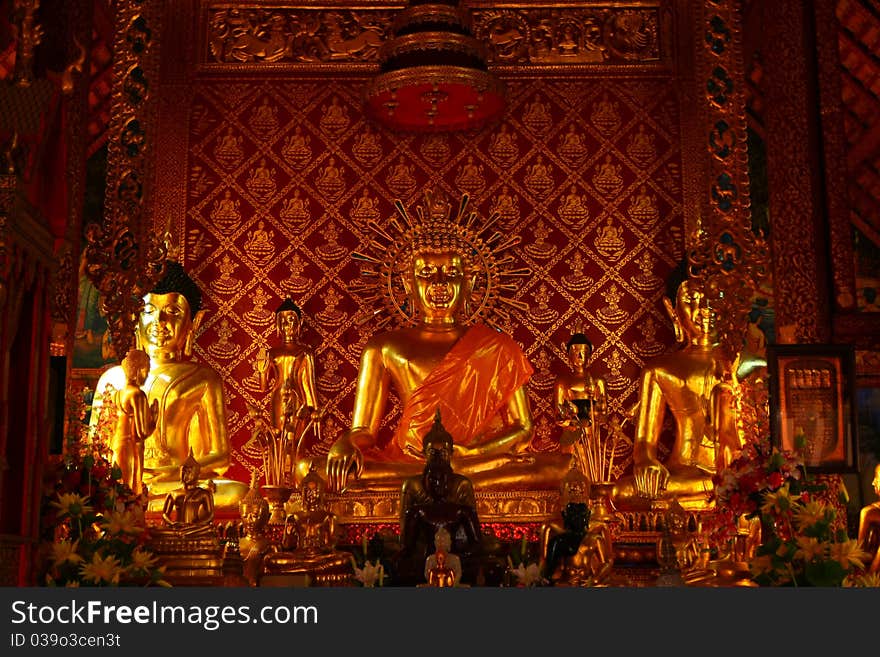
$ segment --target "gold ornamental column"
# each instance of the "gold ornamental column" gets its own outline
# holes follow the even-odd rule
[[[734,0],[704,0],[699,10],[695,11],[693,32],[697,37],[697,81],[704,107],[704,147],[708,155],[700,223],[689,244],[690,274],[703,282],[719,318],[719,340],[730,358],[741,349],[746,320],[758,282],[766,273],[766,248],[761,237],[752,232],[750,210],[744,61],[742,53],[742,26],[741,3]]]
[[[165,248],[154,234],[150,209],[156,110],[158,102],[158,71],[163,2],[159,0],[121,0],[117,3],[113,49],[113,86],[108,145],[107,182],[103,225],[92,224],[87,229],[87,274],[101,294],[102,309],[107,317],[114,353],[120,361],[131,347],[136,319],[144,295],[161,275],[164,266]]]

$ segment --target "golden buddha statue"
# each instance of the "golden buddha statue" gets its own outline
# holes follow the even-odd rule
[[[336,550],[337,532],[337,520],[335,514],[327,509],[325,498],[326,483],[313,467],[301,482],[302,498],[302,509],[290,514],[285,521],[282,542],[283,551],[270,553],[263,558],[262,575],[305,575],[316,586],[346,585],[353,575],[351,553]]]
[[[563,532],[555,531],[552,525],[542,527],[542,560],[544,576],[555,586],[576,587],[605,586],[612,582],[624,584],[623,578],[612,578],[613,560],[613,546],[610,527],[606,522],[592,518],[589,510],[584,503],[569,503],[563,513],[565,520]]]
[[[441,527],[434,535],[435,552],[427,557],[425,561],[424,575],[429,587],[447,588],[457,586],[461,579],[462,568],[460,558],[455,554],[451,552],[452,544],[452,538],[448,530]]]
[[[241,530],[238,545],[243,564],[243,575],[251,586],[256,586],[259,580],[264,556],[275,549],[267,532],[267,528],[270,514],[269,504],[259,493],[257,485],[257,476],[255,472],[252,476],[250,489],[240,502]]]
[[[410,229],[384,256],[390,265],[381,271],[398,273],[408,298],[406,302],[393,302],[395,311],[404,314],[404,307],[414,313],[404,317],[412,326],[382,331],[368,340],[361,355],[351,428],[332,445],[325,464],[331,491],[346,490],[352,475],[364,488],[397,488],[405,478],[422,471],[422,441],[439,407],[448,430],[456,437],[452,462],[455,470],[470,477],[476,485],[556,487],[567,469],[568,459],[565,454],[526,454],[534,429],[525,386],[533,370],[522,351],[511,337],[477,321],[490,311],[485,298],[473,307],[473,279],[481,273],[498,276],[497,258],[465,222],[468,197],[463,198],[457,219],[450,218],[451,203],[430,191],[416,221],[399,202],[397,206]],[[392,384],[403,406],[394,441],[377,450],[379,428]],[[360,256],[371,263],[384,262],[369,256]],[[472,268],[472,261],[478,261],[481,266]],[[489,282],[497,287],[497,278]]]
[[[223,552],[218,531],[214,524],[215,507],[212,487],[199,487],[200,466],[190,450],[189,455],[180,467],[180,481],[183,487],[179,492],[167,494],[162,511],[163,526],[151,528],[150,547],[156,554],[160,564],[165,568],[165,578],[173,584],[206,585],[216,582],[223,577]]]
[[[125,387],[114,393],[113,401],[116,408],[117,418],[110,444],[113,462],[120,468],[122,481],[128,485],[134,493],[140,495],[143,490],[144,442],[155,428],[158,403],[156,399],[151,406],[141,386],[149,373],[150,359],[143,350],[131,349],[123,360],[121,365],[127,380]]]
[[[615,489],[615,502],[623,509],[644,506],[647,500],[657,496],[674,497],[687,509],[704,509],[714,488],[712,480],[721,453],[730,453],[732,449],[715,441],[739,441],[739,436],[729,419],[734,410],[728,406],[731,396],[715,386],[731,384],[732,365],[724,358],[717,342],[714,313],[703,291],[692,278],[679,285],[674,308],[668,298],[663,301],[673,321],[677,340],[683,344],[678,351],[653,358],[641,372],[636,433],[633,452],[633,475],[619,480]],[[668,406],[675,423],[675,440],[665,464],[659,461],[658,449],[664,417]],[[716,431],[716,423],[723,431]]]
[[[260,375],[260,390],[265,391],[272,379],[271,405],[273,426],[277,430],[290,436],[294,450],[293,463],[307,429],[322,416],[318,408],[314,353],[308,346],[300,342],[302,319],[301,310],[291,299],[285,299],[275,311],[277,332],[282,344],[268,351],[261,349],[257,357],[257,369]]]
[[[213,479],[217,486],[216,500],[219,506],[235,505],[248,487],[244,483],[220,479],[229,465],[230,446],[228,441],[222,381],[216,370],[191,360],[194,335],[202,322],[201,292],[179,263],[168,261],[163,279],[145,297],[136,332],[137,345],[150,356],[149,372],[142,387],[151,405],[158,403],[155,429],[145,442],[144,482],[153,497],[158,500],[179,486],[178,471],[191,451],[201,465],[203,480]],[[108,384],[118,391],[125,387],[127,379],[122,366],[114,366],[104,372],[98,381],[91,420],[94,425],[99,418],[103,392]]]
[[[880,573],[880,499],[861,508],[858,535],[858,541],[862,549],[870,555],[871,562],[868,566],[868,573]],[[880,496],[880,465],[876,465],[872,484],[876,495]]]
[[[167,494],[161,515],[166,525],[157,532],[161,534],[168,534],[181,537],[192,537],[217,534],[213,524],[215,508],[212,489],[198,486],[200,469],[200,465],[190,449],[189,455],[180,468],[180,479],[184,489],[180,492]]]
[[[565,346],[570,372],[560,375],[556,380],[554,387],[555,407],[560,416],[562,424],[566,431],[579,433],[581,426],[591,426],[603,420],[606,412],[606,383],[602,377],[593,377],[588,371],[587,367],[593,352],[592,344],[584,333],[578,331],[573,333]],[[564,436],[560,442],[572,444],[579,436]]]

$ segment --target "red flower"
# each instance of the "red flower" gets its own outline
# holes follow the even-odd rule
[[[769,475],[768,479],[768,483],[773,490],[780,488],[784,484],[784,479],[783,475],[779,472],[774,472]]]

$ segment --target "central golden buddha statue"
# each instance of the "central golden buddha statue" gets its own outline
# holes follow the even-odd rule
[[[534,429],[526,389],[532,369],[519,345],[509,336],[478,320],[486,314],[471,307],[475,275],[488,272],[489,249],[472,227],[475,214],[466,215],[467,195],[462,199],[457,218],[451,218],[451,205],[441,194],[427,192],[425,205],[418,208],[419,220],[410,217],[398,201],[397,206],[408,228],[387,259],[397,259],[380,270],[398,272],[407,297],[395,307],[410,309],[409,326],[376,333],[365,345],[360,361],[351,428],[332,445],[325,465],[331,491],[342,491],[355,485],[367,489],[398,488],[404,479],[423,471],[422,438],[428,433],[438,408],[448,431],[456,437],[452,464],[455,471],[470,477],[476,486],[557,487],[569,464],[570,455],[527,453]],[[394,438],[385,448],[377,448],[377,438],[392,385],[401,401],[402,413]],[[498,279],[489,281],[487,286],[497,286]]]
[[[621,478],[615,488],[615,500],[621,508],[644,506],[645,501],[656,495],[670,499],[674,497],[687,509],[705,508],[714,489],[712,478],[720,463],[739,447],[738,440],[730,394],[722,394],[732,383],[733,364],[724,357],[717,340],[714,313],[703,290],[693,278],[679,285],[674,308],[668,298],[664,303],[673,321],[677,340],[683,345],[677,351],[659,356],[646,364],[640,378],[636,433],[633,452],[633,476]],[[663,423],[667,407],[675,423],[675,439],[669,456],[661,464],[658,451]]]

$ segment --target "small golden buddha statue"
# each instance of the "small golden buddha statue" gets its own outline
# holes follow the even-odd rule
[[[238,545],[243,564],[242,570],[245,578],[251,586],[256,586],[259,580],[264,556],[275,549],[267,532],[270,510],[268,502],[260,495],[257,485],[256,472],[252,477],[250,490],[242,499],[239,505],[241,520],[241,530]]]
[[[151,537],[150,546],[157,556],[160,564],[165,568],[165,579],[176,585],[212,585],[222,581],[224,576],[224,557],[219,534],[214,524],[214,505],[213,492],[210,487],[204,488],[199,485],[200,465],[191,452],[180,468],[180,480],[183,485],[182,490],[166,495],[162,516],[164,525],[150,529]]]
[[[584,503],[570,503],[567,507],[566,528],[564,532],[551,537],[543,543],[547,550],[544,560],[544,571],[547,577],[555,586],[568,587],[581,587],[604,586],[610,584],[613,566],[613,546],[610,528],[606,522],[590,518],[590,512]]]
[[[145,443],[144,482],[157,501],[179,486],[177,473],[191,451],[200,464],[202,480],[214,479],[217,489],[216,501],[221,506],[236,503],[247,490],[247,484],[220,478],[229,466],[230,447],[227,433],[223,386],[219,374],[211,367],[191,361],[194,336],[204,317],[199,289],[179,263],[168,261],[163,279],[144,298],[144,306],[140,314],[136,334],[137,345],[150,356],[149,372],[142,387],[151,405],[158,403],[155,429]],[[123,389],[128,381],[122,366],[114,366],[104,372],[98,381],[91,421],[96,424],[99,417],[103,392],[108,384],[117,390]]]
[[[450,551],[452,547],[452,537],[447,529],[440,527],[434,536],[435,552],[426,558],[424,572],[427,585],[431,587],[447,588],[457,586],[461,580],[462,568],[460,558]]]
[[[716,392],[716,386],[731,382],[732,364],[725,359],[717,342],[714,313],[703,291],[692,278],[679,285],[674,308],[668,298],[663,301],[673,321],[677,340],[683,344],[678,351],[657,357],[647,363],[640,376],[636,433],[633,452],[633,476],[618,479],[614,499],[620,509],[639,508],[656,496],[675,497],[685,509],[705,509],[714,486],[712,476],[717,470],[718,454],[729,454],[736,446],[717,445],[716,440],[736,441],[740,439],[727,418],[735,411],[724,403],[730,403],[731,396]],[[675,421],[675,441],[665,463],[659,462],[658,450],[663,422],[667,407]]]
[[[324,497],[326,484],[314,467],[301,481],[302,499],[302,509],[289,515],[285,522],[282,544],[283,551],[267,554],[263,560],[262,575],[306,575],[315,586],[346,585],[353,574],[351,553],[336,550],[337,532],[337,518],[327,507]]]
[[[407,215],[407,222],[413,224],[409,246],[398,249],[403,282],[409,298],[406,307],[413,309],[410,326],[376,333],[366,344],[361,355],[351,426],[331,447],[326,462],[329,488],[337,492],[356,485],[370,489],[399,487],[404,478],[419,474],[423,468],[422,441],[439,406],[448,430],[456,436],[452,464],[455,470],[471,478],[475,485],[556,488],[568,469],[569,457],[564,454],[527,453],[534,430],[526,389],[532,368],[515,340],[466,314],[472,291],[471,257],[477,235],[460,218],[466,214],[466,197],[455,220],[449,215],[451,206],[428,193],[418,221]],[[394,439],[382,449],[376,443],[392,385],[401,401],[402,414]]]
[[[858,541],[862,549],[870,555],[871,562],[868,566],[868,573],[880,573],[880,499],[863,507],[860,513],[858,536]],[[876,465],[872,484],[876,495],[880,496],[880,465]]]
[[[212,489],[198,486],[200,470],[200,466],[190,449],[190,454],[180,469],[180,480],[183,485],[182,491],[167,494],[163,508],[162,516],[165,526],[158,530],[158,534],[182,537],[197,537],[217,534],[213,524],[215,508]]]
[[[262,391],[266,390],[272,380],[271,404],[274,429],[290,436],[294,450],[298,451],[306,432],[312,424],[320,419],[321,415],[318,406],[318,401],[314,354],[310,347],[300,341],[302,314],[300,308],[290,299],[285,299],[275,311],[277,333],[282,343],[268,351],[260,350],[257,359],[257,369],[260,375],[260,386]]]
[[[604,419],[606,408],[606,384],[603,378],[592,376],[587,369],[593,350],[592,344],[584,333],[578,331],[572,334],[565,346],[570,372],[560,375],[555,382],[554,391],[555,405],[566,431],[579,433],[581,426],[591,426]],[[563,436],[563,442],[572,443],[577,437],[566,440]]]
[[[117,418],[110,444],[113,460],[120,469],[122,474],[121,478],[132,490],[136,494],[140,495],[143,491],[144,441],[155,429],[158,401],[154,400],[151,406],[141,386],[149,373],[150,361],[145,351],[134,349],[128,352],[121,365],[127,380],[125,387],[115,392],[113,399],[116,408]]]

